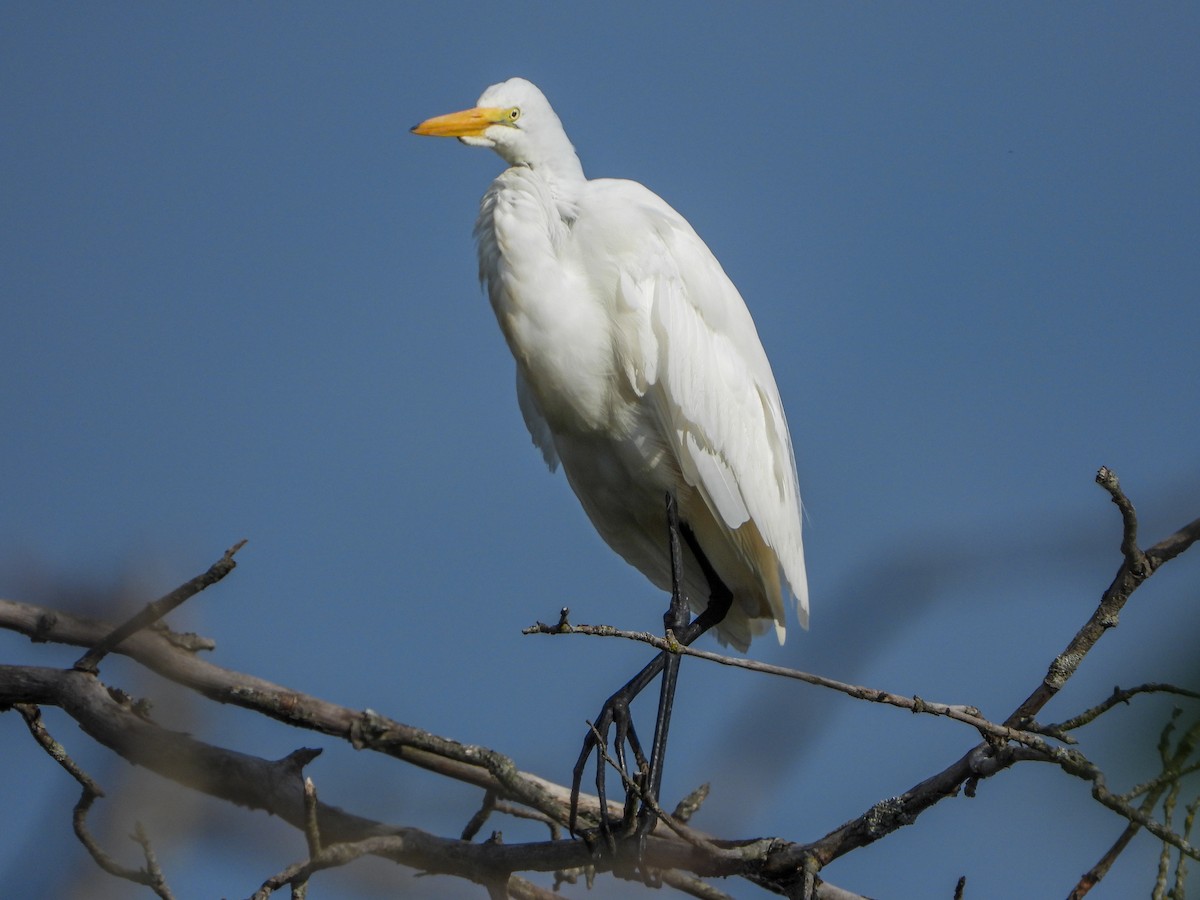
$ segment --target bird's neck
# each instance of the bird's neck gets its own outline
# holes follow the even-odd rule
[[[541,167],[540,172],[549,185],[561,218],[568,225],[575,220],[580,196],[586,183],[586,178],[578,158],[572,154],[568,160],[556,161],[555,165]]]
[[[534,168],[539,169],[550,184],[564,195],[576,196],[587,179],[578,156],[572,151],[566,154],[557,154],[553,157],[542,162]]]
[[[586,184],[586,177],[580,160],[566,135],[562,134],[559,139],[542,143],[531,152],[527,149],[521,157],[509,156],[502,148],[498,148],[510,165],[527,167],[544,179],[561,209],[574,207]]]

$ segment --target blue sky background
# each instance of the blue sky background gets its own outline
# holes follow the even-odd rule
[[[236,539],[249,538],[234,575],[171,618],[218,641],[212,661],[512,755],[523,769],[566,780],[588,717],[647,656],[645,647],[581,638],[521,637],[520,628],[570,605],[573,620],[658,630],[665,599],[601,544],[561,477],[548,475],[516,411],[510,358],[476,282],[471,230],[481,193],[503,164],[493,154],[406,133],[421,118],[470,106],[486,85],[518,73],[540,84],[560,114],[590,174],[643,181],[692,221],[741,290],[755,317],[788,410],[806,506],[813,630],[751,648],[755,657],[928,699],[973,704],[1001,719],[1025,696],[1087,615],[1118,564],[1118,514],[1091,478],[1099,465],[1114,467],[1139,509],[1148,544],[1200,514],[1200,6],[1179,3],[1114,5],[446,4],[7,4],[0,13],[0,463],[0,595],[116,617],[205,569]],[[963,726],[850,701],[818,690],[685,662],[664,791],[669,802],[706,780],[714,790],[696,825],[731,838],[768,834],[809,841],[951,763],[976,740]],[[924,815],[917,825],[827,868],[827,878],[853,891],[888,897],[949,895],[963,874],[971,897],[1063,896],[1122,830],[1078,781],[1028,764]],[[243,896],[303,853],[303,838],[275,820],[202,799],[115,760],[54,714],[51,727],[112,795],[93,815],[110,851],[133,863],[132,821],[144,821],[180,896]],[[278,757],[303,744],[329,748],[310,769],[324,800],[390,821],[456,834],[478,806],[478,793],[235,710],[191,700],[113,659],[104,677],[157,698],[161,720],[245,752]],[[0,881],[20,896],[142,896],[97,872],[69,832],[76,787],[34,746],[16,716],[0,716]],[[1183,557],[1146,585],[1045,718],[1062,720],[1121,686],[1157,679],[1198,684],[1198,559]],[[1152,775],[1156,736],[1173,703],[1144,700],[1084,733],[1082,746],[1121,789]],[[463,896],[464,886],[370,861],[314,882],[322,896]],[[1093,897],[1144,895],[1152,885],[1156,847],[1140,837]],[[67,663],[77,655],[0,634],[0,660]],[[520,822],[500,821],[507,842],[543,836]]]

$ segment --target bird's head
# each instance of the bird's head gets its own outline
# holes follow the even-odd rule
[[[474,108],[428,119],[411,129],[414,134],[457,138],[464,144],[492,149],[512,165],[559,168],[569,160],[578,165],[576,156],[559,119],[541,91],[528,80],[517,77],[491,86],[481,95]]]

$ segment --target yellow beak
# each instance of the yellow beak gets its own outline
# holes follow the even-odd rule
[[[508,110],[501,108],[478,107],[428,119],[411,129],[412,133],[420,135],[454,137],[481,137],[488,127],[506,120]]]

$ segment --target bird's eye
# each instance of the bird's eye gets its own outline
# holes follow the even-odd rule
[[[510,123],[515,122],[519,119],[521,115],[521,111],[519,107],[514,107],[509,110],[508,115],[508,119]]]

